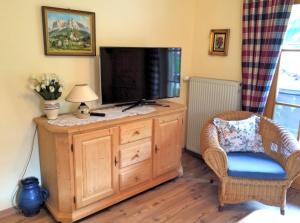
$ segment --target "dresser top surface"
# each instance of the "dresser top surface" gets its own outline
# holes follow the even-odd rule
[[[169,107],[153,106],[155,109],[155,111],[147,114],[137,115],[120,118],[117,119],[100,121],[88,124],[81,125],[65,126],[61,126],[50,124],[49,125],[48,120],[45,116],[41,117],[34,118],[34,122],[39,126],[37,127],[43,127],[47,129],[48,131],[56,133],[74,133],[79,132],[111,126],[118,125],[134,121],[142,120],[155,117],[158,116],[165,115],[178,112],[183,112],[186,110],[186,106],[178,103],[165,100],[161,101],[158,102],[161,103],[165,105],[169,105]]]

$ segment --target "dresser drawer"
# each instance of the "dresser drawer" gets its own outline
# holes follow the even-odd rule
[[[134,186],[151,179],[152,177],[152,165],[151,158],[147,160],[136,164],[120,170],[120,190],[124,190],[133,186]]]
[[[152,120],[148,120],[146,121],[134,122],[134,123],[123,125],[120,126],[120,138],[121,144],[123,144],[135,141],[152,136]]]
[[[151,138],[147,138],[135,142],[122,145],[121,144],[120,151],[120,168],[123,168],[128,166],[145,160],[151,158],[151,151],[152,151],[151,147],[152,143],[151,142]]]

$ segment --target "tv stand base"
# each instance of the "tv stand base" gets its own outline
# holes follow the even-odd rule
[[[165,107],[169,107],[169,105],[167,104],[162,104],[158,103],[155,101],[150,101],[146,100],[142,99],[144,100],[140,100],[136,102],[129,103],[117,105],[118,106],[127,106],[128,104],[128,107],[123,109],[122,112],[124,112],[138,106],[148,105],[157,106]]]

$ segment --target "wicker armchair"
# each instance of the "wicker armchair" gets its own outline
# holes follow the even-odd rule
[[[216,127],[212,122],[213,118],[208,121],[201,131],[201,137],[200,146],[202,155],[205,161],[218,177],[219,181],[219,211],[223,210],[224,204],[233,204],[243,202],[249,200],[256,200],[265,204],[280,207],[280,211],[283,216],[285,212],[286,196],[287,190],[300,173],[300,148],[298,143],[295,138],[282,128],[280,127],[271,120],[261,116],[260,129],[260,133],[262,137],[264,150],[266,154],[282,165],[287,174],[287,179],[283,180],[264,180],[241,178],[228,176],[228,172],[227,154],[220,146],[218,138],[218,133]],[[229,112],[217,115],[216,117],[226,120],[238,120],[245,119],[251,116],[254,113],[238,111],[239,112]]]

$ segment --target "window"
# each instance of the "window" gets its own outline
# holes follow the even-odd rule
[[[274,120],[286,128],[294,135],[299,139],[300,135],[300,64],[300,4],[295,4],[292,9],[292,10],[284,40],[280,57],[279,64],[273,85],[273,89],[271,90],[270,97],[273,98],[273,102],[271,106],[271,115]]]
[[[180,91],[180,69],[181,63],[180,65],[181,55],[181,49],[179,48],[169,48],[168,53],[169,61],[168,74],[168,87],[167,92],[168,97],[170,97],[173,95],[179,95]]]

